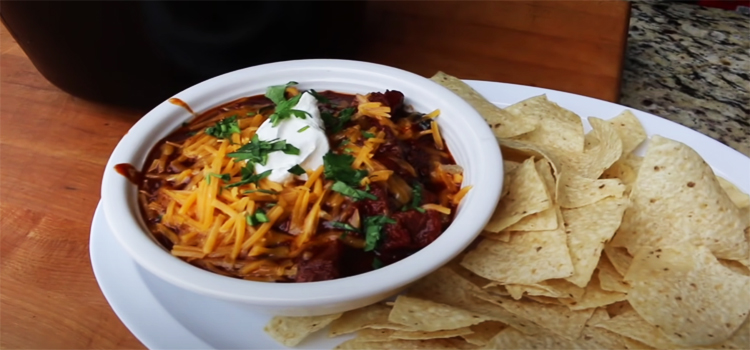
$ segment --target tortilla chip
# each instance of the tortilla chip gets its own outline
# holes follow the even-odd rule
[[[631,287],[624,281],[622,276],[609,261],[606,255],[601,257],[597,267],[598,273],[598,277],[601,289],[605,291],[627,293]]]
[[[504,175],[514,171],[521,166],[522,163],[509,160],[503,160],[504,171]]]
[[[507,296],[511,295],[508,291],[505,285],[501,285],[495,282],[493,282],[484,286],[483,289],[488,293],[503,296]]]
[[[504,286],[512,298],[516,300],[520,300],[525,294],[531,296],[542,296],[554,298],[566,297],[567,295],[558,291],[553,288],[543,284],[526,285],[518,284],[509,284]]]
[[[572,310],[581,310],[606,306],[621,301],[626,300],[627,296],[626,293],[606,291],[601,289],[598,277],[594,275],[585,290],[583,297],[577,300],[571,299],[560,299],[560,302],[566,305]]]
[[[649,350],[654,349],[656,348],[647,345],[636,340],[626,337],[622,337],[623,342],[624,342],[627,349],[634,350]]]
[[[576,208],[588,205],[609,197],[619,198],[623,196],[626,186],[618,179],[592,179],[569,173],[562,173],[558,182],[557,195],[557,202],[563,208]]]
[[[527,295],[526,298],[537,302],[545,304],[562,305],[559,300],[558,298],[555,298],[543,296],[537,296]]]
[[[741,216],[741,212],[722,189],[711,169],[696,152],[684,144],[658,136],[653,136],[631,194],[631,205],[624,216],[622,225],[612,242],[613,246],[626,247],[632,256],[641,248],[665,245],[687,240],[697,245],[706,245],[717,257],[732,260],[744,259],[750,254],[750,250],[743,231],[746,226],[746,220]]]
[[[502,331],[490,341],[489,346],[496,349],[588,349],[592,350],[607,349],[625,349],[625,344],[622,337],[618,335],[603,329],[591,326],[586,324],[581,337],[571,340],[552,334],[547,333],[533,336],[525,335],[513,329],[506,329]],[[591,319],[595,318],[598,313],[603,313],[606,317],[606,312],[598,310]]]
[[[723,342],[715,345],[708,346],[708,348],[719,349],[748,349],[748,345],[750,345],[750,318],[747,318],[743,324],[730,338]]]
[[[311,334],[325,327],[336,319],[340,318],[343,314],[339,313],[337,314],[308,317],[286,317],[276,316],[264,327],[264,331],[276,340],[286,346],[295,346]]]
[[[724,178],[717,176],[717,179],[720,185],[730,199],[737,207],[741,209],[746,207],[750,207],[750,195],[743,192],[732,183]]]
[[[552,279],[539,283],[542,285],[546,286],[559,293],[565,297],[575,299],[573,300],[578,300],[582,298],[585,292],[585,289],[577,286],[563,279]]]
[[[608,198],[590,205],[574,209],[563,210],[562,212],[568,235],[568,246],[575,271],[573,275],[565,279],[580,287],[586,287],[598,263],[604,245],[614,234],[620,224],[627,202],[627,198]]]
[[[570,254],[568,250],[564,229],[561,225],[558,229],[547,231],[540,231],[518,232],[512,235],[509,243],[488,239],[481,240],[475,249],[468,252],[461,263],[463,267],[482,277],[502,283],[531,284],[553,278],[564,278],[572,275],[573,271]]]
[[[494,321],[487,321],[470,327],[471,332],[473,333],[462,335],[461,336],[464,340],[470,344],[481,346],[485,345],[495,336],[501,331],[507,327],[506,325],[500,322]]]
[[[397,331],[388,329],[367,329],[367,328],[358,331],[355,339],[360,342],[382,342],[391,340],[390,336]]]
[[[453,329],[434,331],[430,332],[424,331],[394,331],[390,336],[391,339],[420,340],[425,339],[433,339],[450,338],[454,337],[467,335],[473,333],[470,327],[464,327],[462,328]]]
[[[485,316],[492,320],[499,321],[518,329],[527,334],[535,334],[541,330],[538,326],[509,312],[501,307],[476,297],[476,295],[491,295],[460,275],[450,267],[442,267],[414,284],[409,291],[409,295],[461,308],[468,311]]]
[[[450,90],[468,103],[483,117],[490,127],[496,137],[505,138],[516,136],[527,133],[537,128],[539,121],[535,116],[527,116],[512,114],[496,106],[485,98],[475,90],[459,79],[439,71],[430,79]]]
[[[606,306],[606,309],[610,317],[610,318],[615,317],[619,315],[628,311],[633,310],[632,306],[625,300],[626,301],[622,301],[611,304]]]
[[[582,152],[584,144],[584,137],[582,121],[580,117],[574,113],[561,107],[555,103],[548,100],[546,95],[542,95],[530,98],[509,106],[505,110],[516,116],[533,120],[539,120],[538,126],[532,131],[516,137],[517,140],[531,143],[547,148],[551,148],[558,149],[563,152]]]
[[[620,275],[624,275],[627,271],[632,261],[632,257],[625,248],[613,247],[610,241],[609,243],[605,244],[604,251],[608,259],[612,264],[615,269]]]
[[[553,230],[557,228],[558,223],[557,210],[555,205],[543,211],[525,217],[516,223],[507,228],[506,231],[530,231]],[[552,174],[552,170],[549,163],[546,159],[541,159],[534,162],[538,173],[544,182],[550,196],[556,191],[556,181]]]
[[[390,322],[396,323],[408,326],[415,331],[431,332],[443,330],[454,329],[466,327],[486,321],[486,317],[456,307],[427,300],[402,295],[397,297],[395,304],[388,318]]]
[[[537,213],[550,208],[552,204],[550,194],[547,190],[543,180],[536,170],[534,163],[533,158],[529,158],[517,169],[506,176],[510,178],[508,186],[509,191],[507,195],[500,200],[494,213],[488,224],[486,225],[485,230],[492,232],[499,232],[516,223],[523,218],[532,214]]]
[[[503,186],[500,198],[502,199],[504,197],[509,193],[510,188],[510,184],[511,176],[507,176],[514,171],[519,167],[520,167],[521,163],[513,161],[507,160],[503,160],[503,167],[504,173],[503,182]]]
[[[359,341],[355,338],[338,345],[334,350],[364,350],[366,349],[377,350],[381,349],[386,350],[400,349],[407,350],[417,350],[422,349],[427,350],[460,349],[470,349],[474,347],[462,341],[454,339],[441,339],[419,340],[395,340],[371,342],[367,342]]]
[[[329,337],[332,337],[344,334],[352,333],[362,329],[367,328],[373,325],[380,325],[388,323],[388,318],[391,308],[382,304],[374,304],[365,307],[345,312],[341,317],[332,322],[329,333]]]
[[[719,259],[719,262],[725,267],[729,269],[733,272],[742,275],[746,276],[750,276],[750,268],[749,268],[741,263],[741,262],[730,260]]]
[[[679,349],[679,346],[673,343],[666,337],[662,333],[658,328],[647,323],[636,311],[631,309],[619,315],[607,320],[595,324],[594,327],[602,328],[610,331],[628,338],[634,339],[651,347],[659,349]]]
[[[629,110],[622,111],[622,113],[608,121],[615,129],[622,142],[622,154],[628,154],[634,150],[648,137],[642,125],[636,116]]]
[[[567,340],[575,340],[580,336],[586,321],[590,318],[594,311],[594,309],[575,311],[570,310],[567,306],[548,304],[543,304],[528,300],[514,300],[509,298],[497,296],[488,296],[484,295],[478,297],[500,306],[519,317],[530,321]]]
[[[589,134],[591,138],[599,141],[585,148],[582,156],[574,157],[576,155],[571,153],[570,165],[570,169],[566,169],[581,176],[596,179],[622,156],[622,143],[615,128],[607,122],[601,119],[589,116],[588,120],[593,129]],[[568,172],[562,169],[561,173]]]
[[[660,248],[644,249],[635,256],[632,264],[625,277],[632,287],[628,295],[628,301],[639,314],[649,323],[659,328],[671,342],[684,346],[699,346],[708,345],[727,340],[742,324],[750,313],[750,277],[734,273],[720,264],[707,247],[684,243]]]
[[[482,231],[481,236],[495,240],[497,240],[503,242],[510,242],[511,234],[513,234],[509,231],[507,230],[499,232],[495,233],[495,232]]]

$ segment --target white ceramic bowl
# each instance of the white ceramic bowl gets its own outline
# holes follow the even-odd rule
[[[119,142],[107,164],[102,183],[102,200],[107,221],[116,238],[134,260],[148,271],[173,284],[190,291],[262,312],[291,316],[308,316],[346,311],[379,301],[397,293],[414,281],[433,271],[457,255],[477,236],[491,216],[500,194],[503,181],[502,158],[495,138],[481,116],[468,104],[453,93],[430,80],[402,70],[370,63],[338,60],[300,60],[260,65],[228,73],[188,88],[175,96],[188,104],[197,113],[242,97],[263,94],[268,86],[297,81],[300,89],[331,90],[348,93],[365,93],[389,89],[403,92],[409,105],[424,113],[440,108],[441,113],[437,120],[444,138],[457,163],[464,168],[464,185],[474,186],[459,206],[454,222],[437,240],[413,255],[392,265],[367,273],[335,280],[306,283],[269,283],[249,281],[222,276],[193,266],[171,255],[157,244],[142,220],[138,205],[136,186],[115,171],[114,166],[120,163],[128,163],[140,168],[155,143],[173,131],[192,116],[184,109],[165,101],[141,118]]]

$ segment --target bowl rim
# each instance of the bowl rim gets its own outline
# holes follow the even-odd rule
[[[403,287],[433,271],[451,260],[473,241],[490,219],[501,194],[503,179],[502,155],[495,137],[484,120],[474,108],[451,91],[424,77],[396,68],[368,62],[327,59],[313,59],[276,62],[236,70],[201,82],[174,95],[178,98],[207,95],[235,79],[250,79],[254,76],[297,69],[331,69],[388,76],[429,92],[434,97],[461,110],[462,117],[469,126],[469,130],[461,130],[462,137],[473,137],[477,148],[471,151],[481,152],[483,162],[477,183],[482,183],[483,192],[473,191],[471,201],[461,204],[464,215],[459,214],[441,236],[454,239],[438,239],[405,259],[377,270],[353,276],[325,281],[301,283],[275,283],[250,281],[223,276],[194,266],[174,257],[157,244],[141,224],[142,220],[139,208],[133,208],[129,203],[128,188],[134,185],[115,171],[113,166],[136,154],[134,148],[154,125],[153,124],[173,106],[166,99],[138,120],[118,143],[107,164],[102,180],[101,195],[106,219],[118,242],[138,264],[166,281],[185,289],[226,300],[285,307],[308,306],[312,303],[324,304],[349,301]],[[472,233],[462,236],[456,231],[468,231]],[[145,234],[131,234],[138,230]],[[159,141],[153,140],[151,146]]]

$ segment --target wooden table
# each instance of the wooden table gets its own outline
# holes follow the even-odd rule
[[[112,348],[131,349],[144,347],[120,322],[101,294],[93,275],[88,252],[89,228],[99,197],[99,187],[104,165],[117,142],[141,115],[138,111],[110,107],[82,100],[59,90],[41,76],[6,30],[0,30],[0,219],[0,348]],[[511,82],[563,90],[614,101],[618,96],[622,60],[628,25],[629,5],[621,2],[457,2],[423,3],[371,2],[368,20],[378,33],[369,38],[373,44],[361,59],[392,65],[428,75],[439,69],[463,78]]]

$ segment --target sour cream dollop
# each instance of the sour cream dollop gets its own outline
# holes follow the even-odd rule
[[[255,164],[255,170],[258,174],[268,170],[273,170],[268,179],[275,182],[283,183],[292,179],[295,175],[287,171],[298,164],[306,170],[314,170],[323,164],[323,157],[330,149],[325,132],[325,128],[315,97],[305,91],[298,102],[292,109],[304,111],[310,113],[304,119],[293,116],[283,120],[274,128],[268,119],[260,126],[256,133],[261,141],[270,141],[275,139],[284,140],[288,143],[300,149],[300,155],[292,155],[281,152],[273,152],[268,155],[268,160],[265,165]],[[308,175],[304,174],[299,178],[306,180]]]

